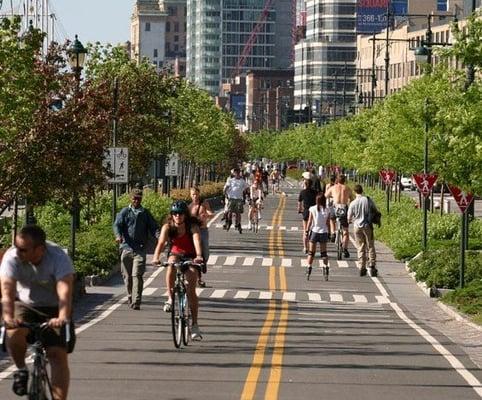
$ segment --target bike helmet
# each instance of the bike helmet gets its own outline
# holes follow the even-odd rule
[[[171,208],[170,210],[171,214],[177,213],[182,214],[187,214],[188,208],[187,204],[185,201],[181,201],[179,200],[172,203]]]

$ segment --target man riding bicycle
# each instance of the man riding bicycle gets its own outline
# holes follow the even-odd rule
[[[249,213],[249,218],[248,229],[251,229],[251,224],[256,212],[258,213],[257,217],[258,221],[261,217],[260,211],[263,198],[263,193],[257,181],[253,181],[252,185],[250,187]]]
[[[52,387],[55,400],[63,400],[67,398],[70,376],[67,352],[64,340],[53,329],[63,328],[65,324],[70,323],[70,352],[73,348],[75,332],[70,322],[72,311],[72,293],[74,270],[71,260],[61,247],[51,242],[47,242],[45,233],[38,225],[27,225],[21,229],[15,239],[15,245],[6,252],[0,266],[0,275],[4,324],[7,329],[7,348],[18,370],[14,373],[12,390],[19,396],[27,395],[28,386],[28,371],[26,367],[25,358],[29,333],[27,328],[17,328],[21,322],[30,323],[47,323],[50,329],[46,329],[43,342],[51,368]]]
[[[187,204],[183,201],[176,201],[171,205],[170,214],[167,223],[162,226],[161,232],[152,260],[153,264],[160,264],[160,256],[169,242],[170,248],[168,256],[168,262],[171,263],[193,259],[194,263],[202,264],[203,260],[200,230],[197,219],[191,217]],[[198,278],[198,271],[193,265],[185,273],[187,281],[187,294],[191,308],[192,318],[192,332],[191,337],[193,340],[203,338],[198,325],[198,310],[199,306],[198,297],[196,293],[196,285]],[[176,271],[172,265],[169,265],[166,274],[166,284],[168,293],[172,293],[174,285]],[[164,312],[171,312],[172,302],[171,294],[164,306]]]
[[[224,187],[224,193],[228,200],[228,216],[225,224],[223,228],[228,231],[232,223],[232,214],[235,213],[235,226],[239,233],[242,233],[241,220],[241,215],[243,212],[244,194],[247,190],[248,186],[245,180],[241,176],[239,168],[234,168],[234,175],[232,178],[228,178]]]
[[[343,231],[343,239],[342,243],[343,249],[343,254],[345,258],[349,258],[348,245],[349,237],[348,226],[349,226],[347,217],[348,207],[350,202],[354,197],[352,191],[345,183],[346,180],[345,175],[339,175],[337,182],[327,190],[325,196],[333,199],[333,206],[331,216],[330,228],[332,235],[336,232],[335,224],[336,218],[339,218]],[[332,240],[333,242],[333,235]]]

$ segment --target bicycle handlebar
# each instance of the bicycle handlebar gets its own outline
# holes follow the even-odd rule
[[[22,328],[26,328],[33,332],[36,332],[47,327],[48,327],[48,322],[36,323],[19,322],[16,327],[12,328],[7,328],[4,322],[1,326],[2,335],[0,335],[3,340],[3,331],[9,329]],[[62,327],[65,331],[65,340],[66,344],[70,343],[71,339],[70,326],[70,322],[66,322]],[[56,333],[60,335],[60,330]],[[49,329],[51,329],[55,331],[54,327]],[[1,342],[0,345],[4,345]]]

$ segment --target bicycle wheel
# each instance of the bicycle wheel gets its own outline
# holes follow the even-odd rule
[[[182,322],[182,340],[184,345],[187,346],[190,340],[191,330],[191,319],[189,303],[188,298],[186,294],[183,295]]]
[[[172,297],[171,320],[173,340],[176,348],[180,347],[182,339],[182,329],[181,306],[181,301],[179,293],[179,289],[176,288],[173,292]]]
[[[46,370],[40,365],[42,361],[38,361],[39,364],[34,366],[29,387],[28,398],[30,400],[48,400],[53,398],[47,395],[46,382],[47,378],[46,374],[47,374]],[[33,363],[36,364],[37,362]]]

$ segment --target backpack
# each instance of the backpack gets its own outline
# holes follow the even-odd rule
[[[368,220],[371,225],[375,224],[379,227],[381,227],[381,217],[382,215],[371,198],[367,196],[369,204],[369,216]]]

